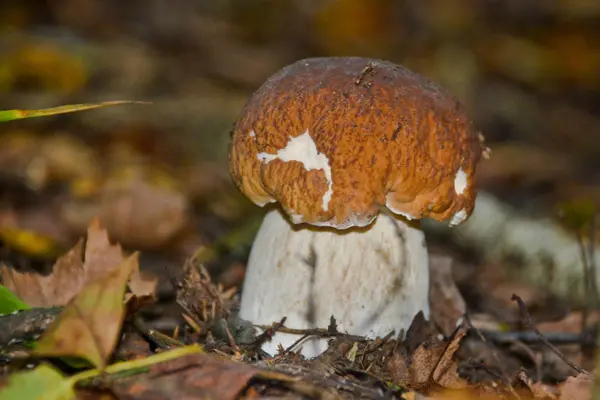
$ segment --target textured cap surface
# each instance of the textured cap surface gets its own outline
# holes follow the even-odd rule
[[[401,66],[385,61],[353,57],[303,59],[284,68],[271,77],[253,94],[233,129],[229,155],[230,171],[234,182],[249,199],[260,206],[277,201],[293,222],[340,228],[367,225],[379,214],[381,205],[410,219],[429,217],[438,220],[450,220],[451,226],[462,223],[473,211],[476,191],[472,176],[485,148],[464,109],[455,98],[429,80]]]

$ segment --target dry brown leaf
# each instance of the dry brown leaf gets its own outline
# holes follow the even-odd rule
[[[81,239],[75,247],[58,259],[54,266],[53,273],[46,276],[33,272],[20,272],[3,264],[0,267],[0,271],[2,278],[2,284],[14,293],[22,300],[29,305],[33,307],[42,307],[59,306],[67,304],[79,291],[86,282],[83,270],[83,242]]]
[[[128,285],[130,292],[125,295],[125,302],[128,308],[129,312],[132,312],[144,306],[144,305],[153,303],[156,297],[156,293],[158,282],[157,277],[151,275],[140,271],[139,264],[136,264],[132,273],[129,278]]]
[[[543,333],[554,332],[580,334],[582,325],[583,315],[582,311],[572,311],[563,318],[556,321],[552,321],[542,322],[536,325],[539,330]],[[600,311],[594,310],[589,310],[587,317],[587,326],[591,326],[600,323]]]
[[[457,363],[453,360],[454,355],[459,349],[461,341],[467,333],[468,330],[465,325],[461,325],[454,334],[450,342],[444,350],[435,367],[432,377],[434,382],[445,388],[454,389],[461,389],[467,387],[467,382],[458,375],[457,368]]]
[[[529,390],[528,397],[533,396],[534,399],[556,400],[558,393],[556,387],[546,385],[540,382],[535,382],[535,384],[523,368],[521,369],[517,375],[517,379]]]
[[[179,233],[185,228],[188,218],[188,199],[176,189],[146,180],[136,175],[132,177],[116,178],[108,181],[104,188],[100,208],[100,219],[113,238],[121,243],[135,248],[156,250],[164,247]]]
[[[591,399],[591,394],[594,383],[594,380],[592,376],[581,373],[574,377],[570,377],[563,383],[559,385],[559,391],[560,393],[559,400],[587,400]]]
[[[154,365],[147,375],[116,380],[113,389],[118,398],[155,399],[210,399],[229,400],[238,399],[248,386],[251,379],[263,379],[270,382],[279,382],[280,386],[297,387],[304,389],[301,394],[311,393],[311,398],[336,399],[340,397],[301,381],[297,378],[279,372],[265,370],[251,365],[213,356],[209,354],[202,353],[182,357]]]
[[[121,327],[125,314],[125,309],[123,301],[127,281],[132,271],[138,266],[138,253],[135,253],[103,277],[87,284],[83,289],[65,308],[50,327],[45,332],[37,343],[33,353],[39,356],[72,356],[87,359],[98,368],[104,368],[118,340]]]
[[[431,318],[447,337],[456,329],[458,320],[466,313],[466,304],[454,281],[452,274],[452,258],[440,256],[432,255],[430,259],[429,267],[430,271],[430,285],[429,300],[431,308]]]
[[[82,256],[83,246],[82,240],[70,251],[58,259],[53,268],[52,273],[46,276],[33,272],[20,272],[2,265],[2,283],[28,304],[35,307],[61,306],[66,304],[81,290],[84,285],[105,275],[121,264],[124,259],[120,245],[110,243],[107,232],[100,227],[98,220],[94,219],[89,225],[84,254]]]
[[[113,269],[124,261],[123,251],[119,244],[111,244],[109,239],[107,230],[102,228],[98,218],[94,218],[90,223],[87,233],[84,268],[86,281],[89,282],[102,276]]]
[[[456,330],[450,341],[439,339],[436,334],[428,330],[428,325],[424,320],[421,314],[415,317],[407,333],[407,338],[398,351],[391,356],[387,364],[387,368],[392,377],[395,384],[417,391],[427,391],[436,386],[447,389],[462,389],[467,387],[467,382],[458,376],[457,365],[453,358],[460,345],[461,341],[467,333],[467,329],[463,324]],[[420,338],[421,343],[416,346],[417,337]],[[429,332],[426,334],[417,334],[417,332]]]

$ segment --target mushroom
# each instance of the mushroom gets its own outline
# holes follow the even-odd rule
[[[256,324],[270,324],[286,316],[286,326],[293,328],[327,327],[333,316],[339,331],[372,338],[407,329],[418,311],[429,315],[428,293],[429,283],[428,258],[424,235],[419,226],[419,219],[427,217],[457,225],[465,221],[473,210],[476,193],[473,174],[485,148],[461,104],[448,93],[429,80],[403,67],[386,61],[353,57],[308,58],[288,65],[271,77],[253,94],[233,129],[229,157],[230,173],[236,185],[251,201],[260,206],[276,203],[266,214],[250,252],[241,300],[240,316]],[[278,332],[262,348],[273,355],[281,344],[284,349],[296,342],[300,336]],[[302,354],[309,358],[318,355],[328,347],[325,339],[312,338],[302,343]]]

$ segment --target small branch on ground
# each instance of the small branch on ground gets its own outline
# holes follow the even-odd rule
[[[499,369],[502,375],[498,378],[505,383],[511,393],[516,399],[520,399],[520,397],[512,385],[511,380],[504,368],[502,363],[496,351],[496,348],[490,343],[479,329],[473,326],[472,322],[467,313],[463,317],[465,324],[476,333],[482,342],[486,344],[490,349],[492,356],[496,362]]]
[[[534,344],[539,343],[543,340],[534,332],[515,331],[511,332],[481,330],[480,332],[489,340],[501,345],[513,343],[517,341],[528,344]],[[563,345],[578,344],[590,346],[595,344],[595,338],[587,337],[590,335],[585,335],[563,332],[553,332],[544,334],[547,340],[556,345]]]
[[[293,350],[297,345],[301,343],[305,340],[311,336],[307,334],[302,336],[293,343],[288,348],[284,349],[283,353],[281,354],[286,354]]]
[[[337,332],[331,332],[326,329],[319,328],[307,329],[295,329],[286,327],[282,325],[277,330],[277,332],[301,335],[316,336],[325,338],[332,337],[343,337],[349,340],[360,342],[364,342],[369,341],[366,337],[351,335],[345,333]],[[267,325],[255,325],[264,330],[273,329],[273,326]]]
[[[565,357],[534,325],[530,315],[522,299],[516,294],[512,294],[511,299],[512,301],[516,301],[519,307],[521,315],[525,320],[530,329],[535,332],[543,343],[568,365],[573,369],[579,373],[583,373],[589,375],[589,372],[577,366]]]
[[[261,347],[265,342],[271,340],[275,333],[279,331],[283,327],[287,317],[283,317],[280,321],[269,326],[265,325],[258,325],[258,327],[264,330],[263,333],[258,336],[256,340],[252,345],[257,348]]]
[[[147,342],[161,349],[166,350],[171,349],[174,347],[182,347],[185,345],[177,340],[162,333],[149,328],[147,326],[143,319],[138,315],[132,317],[131,323],[138,332]]]

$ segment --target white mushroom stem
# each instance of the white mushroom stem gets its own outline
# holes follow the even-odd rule
[[[242,294],[240,316],[256,324],[270,324],[287,316],[285,325],[290,328],[327,328],[331,315],[335,318],[339,331],[373,338],[386,335],[393,330],[397,333],[408,328],[414,316],[420,311],[429,316],[428,290],[429,286],[428,256],[423,232],[400,219],[381,214],[369,227],[358,230],[337,231],[316,228],[305,225],[293,225],[276,209],[266,215],[252,247]],[[280,344],[285,350],[301,337],[293,334],[276,333],[272,341],[265,343],[262,349],[273,356]],[[327,348],[326,339],[312,339],[302,344],[302,354],[308,357],[317,356]]]

